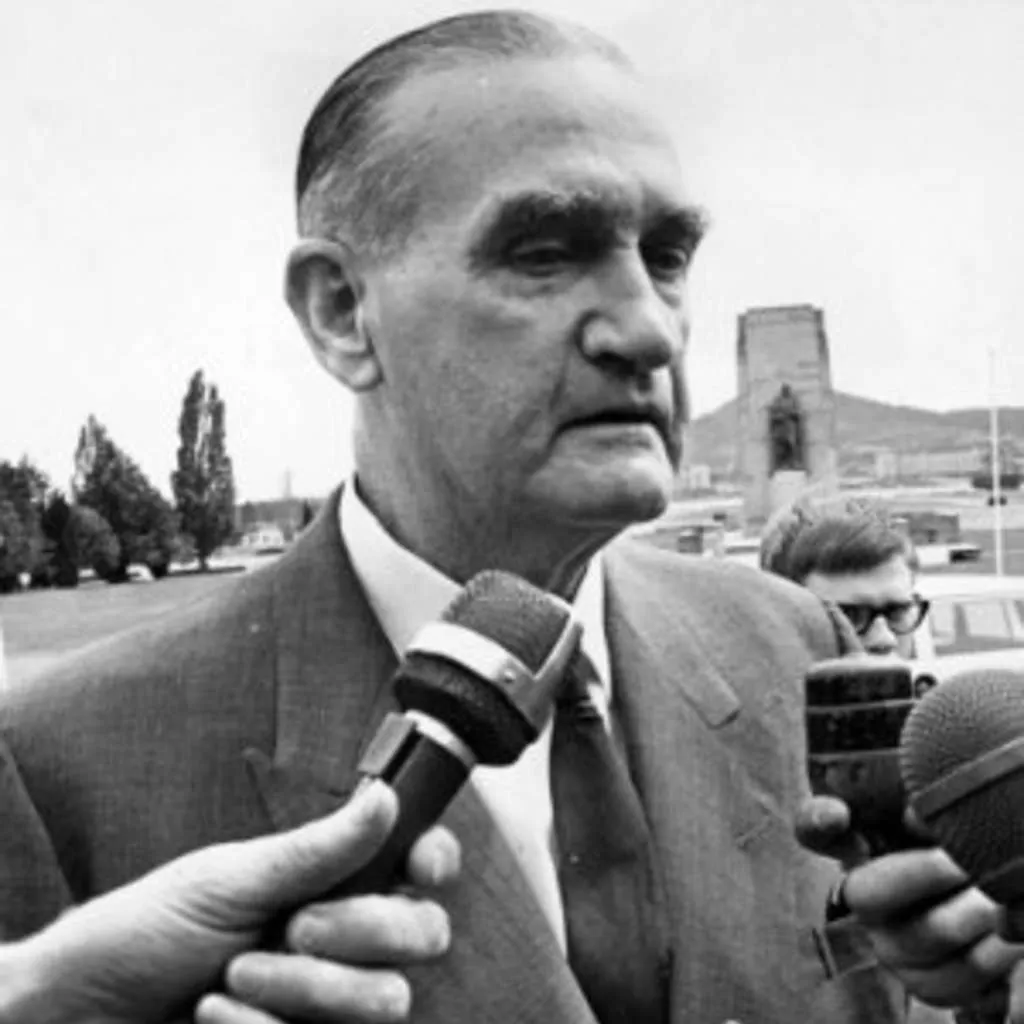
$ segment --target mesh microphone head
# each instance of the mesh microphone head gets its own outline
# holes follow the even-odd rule
[[[478,762],[487,765],[511,764],[537,736],[537,728],[499,687],[456,662],[438,655],[412,651],[403,660],[394,679],[395,692],[402,709],[420,711],[444,723],[472,750]],[[445,611],[442,619],[484,636],[520,660],[535,676],[563,632],[569,617],[568,607],[517,576],[499,571],[486,571],[474,577]]]
[[[901,769],[912,808],[951,857],[997,902],[1008,906],[1024,900],[1024,674],[1001,670],[967,672],[943,682],[923,698],[909,716],[903,732],[900,757]]]

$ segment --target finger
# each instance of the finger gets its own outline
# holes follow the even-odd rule
[[[280,1019],[255,1008],[246,1005],[225,995],[217,993],[205,996],[197,1006],[194,1016],[194,1024],[285,1024]]]
[[[1014,968],[1009,980],[1010,994],[1007,1024],[1024,1024],[1024,961]]]
[[[968,998],[958,1001],[953,996],[944,1003],[920,1001],[937,1009],[941,1004],[951,1008],[954,1012],[948,1015],[944,1014],[940,1017],[942,1022],[970,1024],[1013,1024],[1007,1016],[1009,1004],[1009,991],[1006,978],[1002,978],[989,988]],[[928,1015],[921,1019],[930,1023],[940,1020],[939,1016]],[[915,1022],[919,1020],[919,1014],[912,1011],[909,1020]]]
[[[968,879],[962,870],[939,848],[898,852],[879,857],[851,871],[845,881],[844,891],[847,902],[864,924],[870,926],[889,924],[912,913],[921,913],[923,907],[940,901],[967,887]]]
[[[912,807],[907,806],[904,811],[903,816],[903,823],[905,830],[923,841],[936,845],[934,836]]]
[[[810,851],[839,861],[847,870],[864,862],[869,858],[869,848],[864,838],[851,828],[851,818],[848,806],[839,798],[827,796],[817,796],[805,801],[797,813],[794,824],[797,840]]]
[[[435,902],[399,894],[383,895],[372,894],[306,906],[298,911],[289,922],[286,933],[286,944],[295,952],[336,961],[360,965],[404,965],[432,960],[444,954],[450,946],[451,931],[448,913]]]
[[[1009,946],[994,936],[989,936],[979,942],[960,958],[948,961],[940,967],[928,969],[906,968],[893,970],[913,995],[936,1006],[951,1007],[976,1002],[992,994],[1005,980],[1008,973],[1021,957],[1021,948]]]
[[[354,1018],[365,1024],[399,1024],[407,1019],[411,1008],[411,989],[406,979],[396,971],[356,967],[299,955],[288,955],[254,952],[240,955],[230,964],[226,973],[226,986],[231,995],[249,1005],[285,1019],[315,1022]]]
[[[461,867],[461,848],[456,837],[446,828],[437,825],[419,838],[410,850],[407,866],[408,879],[413,885],[432,888],[441,888],[454,882],[458,877]]]
[[[174,884],[186,883],[205,893],[215,879],[218,890],[228,890],[233,905],[249,908],[263,917],[321,896],[368,862],[381,846],[394,824],[397,813],[397,797],[384,783],[374,781],[334,813],[291,831],[252,839],[242,843],[228,843],[206,849],[176,861]],[[232,879],[229,886],[221,881],[222,877]]]
[[[1009,993],[1008,978],[1002,977],[990,988],[968,1002],[956,1007],[956,1020],[967,1022],[991,1022],[991,1024],[1005,1024],[1009,1006]]]
[[[901,920],[891,926],[871,930],[871,938],[880,959],[891,967],[925,968],[940,966],[988,936],[994,935],[1000,919],[1000,909],[978,889],[972,888],[960,892],[917,915]]]

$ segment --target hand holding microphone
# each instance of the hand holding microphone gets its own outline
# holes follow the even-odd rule
[[[936,1006],[970,1007],[973,1020],[1003,1023],[1006,1011],[1006,977],[1023,952],[1001,934],[1007,915],[993,896],[1006,903],[1007,888],[988,884],[1015,858],[1000,837],[1019,835],[1024,818],[1024,804],[999,779],[992,770],[992,752],[1024,735],[1024,678],[975,673],[945,682],[922,699],[907,705],[897,747],[891,735],[872,738],[888,762],[884,804],[886,821],[902,818],[911,832],[922,830],[940,845],[925,849],[901,849],[869,859],[864,841],[849,829],[851,810],[836,799],[820,796],[804,811],[798,831],[803,842],[817,852],[838,853],[849,870],[842,887],[843,901],[869,935],[880,961],[897,974],[912,994]],[[891,770],[898,761],[901,796],[898,804],[889,799],[895,791]],[[855,797],[869,801],[871,793],[857,791]],[[877,821],[878,806],[869,811],[869,820]],[[1015,1024],[1024,1024],[1024,1014],[1012,1018]]]
[[[981,954],[1008,969],[1024,955],[1024,834],[1024,677],[1012,672],[991,670],[964,674],[945,683],[921,703],[907,721],[902,741],[901,764],[912,808],[995,910],[994,934],[987,937]],[[1024,978],[1019,978],[1011,993],[1009,1019],[1014,1024],[1024,1024]]]
[[[196,999],[217,986],[231,957],[258,944],[263,928],[274,919],[314,900],[364,865],[382,844],[398,813],[394,794],[380,784],[363,793],[331,815],[292,831],[198,849],[63,915],[43,930],[19,942],[0,944],[0,1024],[132,1024],[190,1019]],[[359,923],[350,903],[350,968],[339,968],[331,996],[347,1021],[401,1020],[410,1000],[401,967],[433,960],[444,952],[450,934],[445,911],[432,899],[394,895],[380,898],[372,916]],[[425,892],[453,882],[459,870],[459,846],[451,834],[437,827],[418,841],[408,859],[408,878]],[[213,995],[196,1018],[199,1023],[238,1020],[229,998]],[[237,988],[245,989],[245,977],[232,978]]]

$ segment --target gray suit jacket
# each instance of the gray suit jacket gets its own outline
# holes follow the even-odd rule
[[[87,900],[197,846],[291,827],[335,807],[353,789],[360,751],[393,701],[387,683],[396,661],[357,583],[338,533],[336,496],[304,537],[275,564],[220,588],[211,598],[164,621],[90,648],[17,693],[0,711],[0,934],[9,939],[38,929],[71,903]],[[745,568],[674,556],[622,541],[606,552],[607,626],[619,707],[630,753],[664,866],[677,947],[673,1024],[792,1024],[890,1021],[900,1016],[901,994],[855,949],[851,969],[837,970],[820,927],[832,866],[800,850],[790,832],[793,809],[805,793],[801,681],[810,660],[837,653],[836,629],[817,601],[799,589]],[[473,789],[466,787],[445,818],[464,844],[464,877],[446,900],[453,918],[454,946],[442,963],[413,971],[416,1022],[479,1024],[593,1024],[593,1019],[516,861]]]

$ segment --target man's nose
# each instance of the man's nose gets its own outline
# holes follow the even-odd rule
[[[639,253],[624,254],[595,281],[596,290],[594,308],[584,325],[581,342],[584,355],[592,361],[627,365],[632,370],[653,371],[679,358],[684,349],[689,327],[685,298],[675,305],[668,302],[655,285]]]
[[[867,634],[862,639],[867,652],[874,654],[892,654],[897,650],[898,642],[896,636],[892,631],[883,615],[877,615]]]

